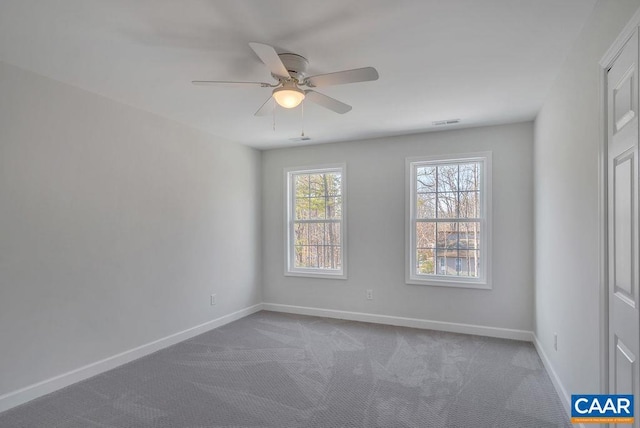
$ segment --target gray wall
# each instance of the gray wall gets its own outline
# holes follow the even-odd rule
[[[569,394],[599,390],[599,343],[598,156],[601,139],[599,87],[599,61],[640,4],[639,0],[600,0],[596,6],[591,17],[566,61],[535,122],[535,176],[536,262],[535,332],[556,373]],[[553,349],[553,333],[558,332],[558,352]]]
[[[0,395],[7,393],[219,317],[260,302],[260,152],[241,146],[227,143],[184,126],[0,62]],[[218,306],[209,306],[209,294],[217,292]]]
[[[480,128],[266,151],[263,156],[263,302],[452,322],[516,329],[531,330],[533,325],[533,206],[532,161],[533,123]],[[493,151],[493,290],[478,290],[405,284],[405,158],[412,156],[475,152]],[[347,166],[348,252],[348,280],[284,277],[284,167],[345,162]],[[365,289],[374,289],[374,301],[365,300]]]

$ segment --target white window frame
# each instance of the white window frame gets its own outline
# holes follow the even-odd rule
[[[492,259],[492,225],[491,200],[492,152],[472,153],[414,157],[406,158],[406,218],[406,270],[405,283],[412,284],[467,288],[492,289],[491,273]],[[421,166],[431,166],[465,162],[477,162],[481,163],[480,182],[480,220],[481,230],[485,231],[480,242],[481,263],[480,268],[481,275],[477,278],[460,277],[431,274],[417,274],[416,269],[416,169]]]
[[[285,179],[285,259],[284,276],[290,276],[320,278],[343,279],[347,279],[347,200],[346,183],[347,177],[346,164],[329,164],[313,166],[285,168]],[[341,195],[342,201],[340,225],[340,236],[341,240],[340,245],[342,261],[340,269],[333,270],[321,268],[296,268],[294,260],[295,254],[294,247],[295,234],[293,230],[294,222],[295,205],[294,200],[295,196],[293,178],[297,174],[307,174],[326,173],[329,172],[339,172],[341,175]]]

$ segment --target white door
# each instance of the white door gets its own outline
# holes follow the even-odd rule
[[[611,394],[635,394],[635,427],[640,427],[640,405],[639,392],[640,376],[638,359],[640,354],[639,279],[639,265],[640,257],[639,246],[640,226],[638,214],[639,179],[638,168],[638,31],[626,44],[608,73],[607,80],[608,103],[608,261],[609,341],[609,386]]]

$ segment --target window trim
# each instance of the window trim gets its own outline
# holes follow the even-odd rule
[[[492,289],[491,271],[492,257],[492,152],[481,152],[413,157],[407,157],[405,167],[405,252],[405,284],[411,284],[478,289]],[[415,215],[415,197],[416,193],[415,174],[417,166],[440,164],[460,163],[465,161],[482,163],[480,182],[482,222],[486,231],[485,238],[480,241],[480,252],[482,259],[481,277],[477,279],[460,277],[442,277],[435,275],[420,275],[415,273],[416,244],[415,227],[416,220]]]
[[[346,163],[340,163],[336,164],[327,164],[298,167],[290,167],[284,169],[284,210],[284,227],[285,231],[284,254],[284,276],[335,279],[347,279],[347,192],[346,188],[347,172]],[[292,178],[294,174],[308,174],[328,172],[335,172],[338,171],[341,173],[341,189],[342,205],[341,210],[342,214],[340,222],[341,238],[340,244],[342,260],[342,264],[341,269],[334,272],[325,269],[317,268],[295,268],[293,262],[294,235],[292,226],[294,209],[293,200],[293,183]]]

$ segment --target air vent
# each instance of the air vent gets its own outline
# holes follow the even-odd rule
[[[309,141],[312,139],[309,137],[303,136],[305,137],[300,137],[292,138],[288,139],[293,142],[302,142]]]
[[[456,124],[460,122],[460,119],[447,119],[449,120],[444,120],[436,121],[432,122],[432,125],[437,126],[449,125]]]

